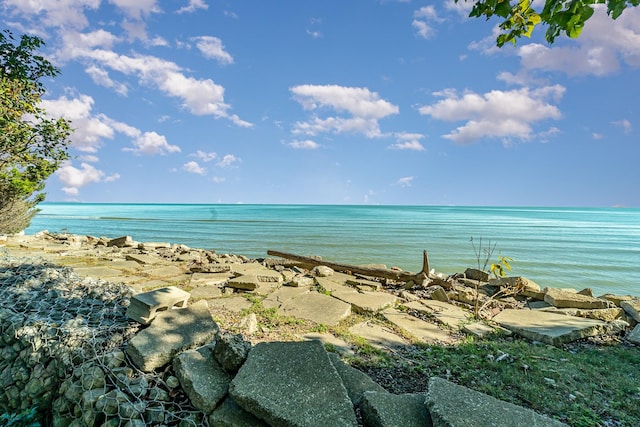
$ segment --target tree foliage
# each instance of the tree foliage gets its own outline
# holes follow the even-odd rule
[[[40,104],[45,91],[43,78],[59,75],[59,70],[44,58],[34,52],[45,44],[40,38],[23,34],[18,42],[8,30],[0,32],[0,212],[6,220],[10,216],[23,219],[26,223],[22,228],[27,227],[36,204],[44,199],[43,189],[47,178],[58,169],[60,163],[68,158],[67,148],[71,131],[70,122],[62,118],[56,119],[49,118]],[[0,226],[0,233],[13,231],[3,230]],[[12,209],[18,210],[12,213]]]
[[[617,19],[627,7],[639,6],[640,0],[545,0],[544,5],[541,10],[532,6],[533,0],[520,0],[516,1],[504,0],[463,0],[473,2],[474,4],[469,16],[474,17],[484,16],[488,19],[495,15],[504,20],[500,25],[502,32],[497,39],[497,45],[501,47],[507,42],[516,43],[517,39],[523,36],[530,37],[535,27],[540,24],[547,24],[547,28],[545,36],[548,43],[553,43],[558,36],[565,35],[572,38],[576,38],[580,35],[587,20],[593,15],[595,5],[604,4],[607,8],[607,13],[612,19]],[[456,3],[462,0],[455,0]]]

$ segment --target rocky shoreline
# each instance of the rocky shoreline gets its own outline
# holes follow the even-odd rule
[[[4,344],[0,362],[3,372],[0,385],[13,398],[0,405],[1,412],[16,413],[50,402],[48,407],[39,407],[53,425],[160,425],[317,425],[318,420],[346,425],[461,425],[451,407],[464,408],[476,403],[485,409],[465,417],[502,417],[503,412],[557,426],[558,422],[448,382],[433,377],[424,393],[391,394],[335,356],[353,354],[353,344],[323,331],[323,327],[341,324],[357,313],[383,318],[387,325],[366,321],[351,325],[348,332],[385,351],[417,342],[431,344],[455,344],[467,334],[511,333],[554,346],[591,336],[614,336],[633,344],[640,344],[640,299],[632,296],[592,296],[589,290],[547,289],[524,277],[492,279],[484,272],[472,269],[449,277],[433,272],[420,283],[354,275],[323,266],[272,258],[256,260],[168,243],[138,242],[127,236],[113,239],[42,232],[32,236],[9,236],[0,241],[6,248],[0,277],[5,293],[0,313]],[[265,339],[261,326],[247,309],[257,302],[264,308],[315,326],[288,341]],[[225,312],[239,334],[227,333],[213,319]],[[314,397],[312,409],[304,398]],[[327,401],[320,399],[325,386]],[[278,386],[278,378],[288,379]]]

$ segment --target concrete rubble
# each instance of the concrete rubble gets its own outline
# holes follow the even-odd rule
[[[221,309],[235,314],[247,327],[247,337],[260,327],[246,310],[257,302],[280,315],[310,321],[322,327],[338,325],[357,312],[377,316],[376,320],[350,325],[349,332],[381,350],[389,350],[415,342],[445,344],[458,342],[466,332],[479,336],[505,330],[530,340],[557,345],[592,336],[625,335],[630,342],[640,343],[640,298],[609,295],[597,298],[582,292],[544,288],[522,277],[491,280],[486,273],[472,268],[461,274],[419,284],[396,283],[339,272],[320,265],[310,269],[281,260],[257,260],[161,242],[139,243],[128,236],[112,239],[90,237],[58,239],[55,234],[43,232],[35,236],[16,236],[6,240],[13,252],[28,254],[31,247],[46,248],[46,257],[62,264],[69,258],[77,273],[124,284],[131,292],[125,314],[140,329],[121,345],[124,351],[109,353],[109,362],[88,363],[77,376],[64,381],[60,397],[52,399],[59,417],[53,425],[69,425],[71,419],[83,418],[85,424],[126,413],[131,425],[163,424],[172,416],[166,410],[174,395],[184,395],[196,411],[186,413],[184,420],[205,416],[211,426],[419,426],[523,425],[551,427],[565,424],[434,376],[423,393],[392,395],[365,374],[344,363],[338,354],[354,354],[348,344],[327,333],[304,334],[303,341],[250,343],[240,334],[222,332],[211,314]],[[144,376],[160,372],[172,373],[160,383],[153,384]],[[135,396],[153,396],[154,405],[141,405]],[[475,314],[488,320],[471,323],[474,306],[484,310]],[[501,299],[490,292],[514,290]],[[109,384],[104,378],[115,375]],[[326,352],[332,346],[338,353]],[[84,264],[77,259],[92,259]]]

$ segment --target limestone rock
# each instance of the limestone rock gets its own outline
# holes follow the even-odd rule
[[[538,284],[531,280],[521,276],[516,276],[512,277],[502,277],[495,279],[489,280],[489,284],[493,286],[497,286],[504,289],[505,287],[517,289],[521,295],[531,297],[537,299],[544,299],[544,292],[541,291],[541,288]]]
[[[367,426],[374,427],[432,427],[431,417],[425,405],[425,393],[417,393],[396,395],[385,392],[367,391],[363,395],[362,402],[360,407],[363,418]]]
[[[229,394],[234,401],[245,410],[272,425],[292,427],[325,425],[336,427],[357,425],[355,414],[346,390],[336,370],[331,363],[322,344],[317,341],[304,341],[302,342],[262,342],[253,347],[247,359],[230,385]]]
[[[236,404],[232,399],[227,397],[209,416],[209,425],[217,427],[268,427],[268,424],[249,413]]]
[[[627,340],[637,345],[640,345],[640,324],[635,326],[635,327],[626,337]]]
[[[206,346],[195,350],[189,350],[181,353],[173,359],[173,368],[179,380],[181,385],[194,407],[202,411],[206,414],[211,413],[222,399],[226,395],[231,378],[216,361],[213,356],[212,349]]]
[[[479,269],[471,268],[467,268],[464,273],[465,277],[472,280],[484,282],[488,282],[490,277],[489,273],[485,271]]]
[[[220,335],[216,341],[214,349],[214,355],[217,361],[227,372],[234,373],[238,370],[247,358],[251,345],[249,342],[245,342],[241,334],[232,334],[226,333]]]
[[[638,297],[632,299],[623,301],[619,304],[625,311],[628,314],[637,322],[640,322],[640,298],[636,298]]]
[[[609,323],[598,320],[589,319],[551,312],[532,310],[507,309],[495,316],[492,320],[517,334],[529,339],[553,345],[559,345],[587,337],[619,333],[625,327],[617,321]]]
[[[230,279],[227,283],[227,286],[237,289],[252,291],[256,289],[260,284],[257,276],[253,275],[244,275]]]
[[[312,272],[315,276],[320,277],[326,277],[331,276],[335,274],[335,271],[331,268],[327,266],[317,266],[313,268]]]
[[[363,372],[344,363],[336,353],[327,353],[332,364],[340,376],[345,387],[348,395],[354,406],[359,406],[361,400],[365,392],[375,392],[382,396],[392,396],[385,389],[374,381],[367,375]],[[424,400],[423,396],[421,404]]]
[[[149,372],[170,363],[173,357],[180,352],[197,347],[212,341],[220,329],[212,318],[206,301],[202,300],[186,308],[171,310],[159,313],[153,323],[147,328],[137,333],[128,343],[126,351],[135,365],[144,372]]]
[[[599,299],[585,295],[570,292],[560,289],[551,288],[547,290],[543,300],[557,308],[569,308],[592,309],[599,309],[608,308],[609,304],[606,300]]]
[[[530,409],[499,400],[488,395],[460,386],[441,378],[432,377],[429,382],[429,388],[425,402],[431,415],[433,427],[487,426],[500,427],[527,426],[532,427],[567,427],[565,424],[534,412]]]

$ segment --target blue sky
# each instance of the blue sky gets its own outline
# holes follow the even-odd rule
[[[71,150],[73,158],[47,181],[48,201],[194,203],[290,203],[454,205],[599,206],[640,207],[640,8],[632,8],[614,22],[598,9],[578,40],[559,39],[552,47],[543,41],[544,27],[514,46],[495,47],[497,21],[467,18],[471,3],[408,1],[345,1],[81,0],[1,0],[2,28],[40,36],[46,43],[45,54],[63,73],[45,84],[49,90],[44,105],[50,115],[70,118],[75,129]]]

